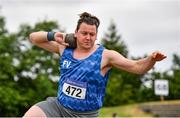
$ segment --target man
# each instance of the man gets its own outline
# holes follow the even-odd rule
[[[77,26],[75,30],[74,36],[76,40],[76,48],[68,48],[69,44],[65,42],[64,34],[60,32],[45,32],[41,31],[30,34],[30,41],[34,44],[46,50],[60,54],[62,57],[60,61],[61,76],[60,76],[58,93],[57,97],[53,98],[49,98],[45,101],[38,103],[30,108],[23,117],[98,117],[98,110],[102,107],[105,90],[107,83],[109,72],[112,67],[115,67],[121,70],[124,70],[132,73],[141,74],[145,73],[152,68],[157,61],[163,60],[166,56],[161,53],[156,51],[147,57],[139,60],[130,60],[124,57],[116,51],[106,49],[101,45],[96,45],[95,42],[97,37],[98,29],[100,23],[98,18],[86,12],[85,12],[80,15],[80,19],[78,21]]]

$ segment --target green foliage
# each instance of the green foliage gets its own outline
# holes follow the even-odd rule
[[[140,80],[141,76],[139,75],[134,74],[126,72],[123,71],[115,68],[114,67],[111,71],[111,72],[106,92],[105,101],[104,105],[107,106],[113,106],[121,104],[131,103],[137,100],[137,97],[135,93],[138,91],[141,85],[141,81]],[[112,21],[108,29],[108,33],[106,33],[104,38],[102,39],[102,43],[107,49],[114,50],[118,52],[124,56],[124,57],[128,57],[128,51],[127,47],[123,41],[121,40],[121,36],[119,35],[118,34],[116,27],[116,26]]]
[[[180,57],[176,54],[174,54],[173,57],[173,70],[179,70],[180,68]]]
[[[116,24],[113,22],[112,21],[109,27],[108,26],[108,31],[105,35],[103,39],[102,37],[102,44],[104,44],[104,46],[108,49],[115,50],[120,53],[124,56],[127,57],[128,55],[128,50],[126,45],[124,41],[119,39],[121,39],[121,38],[120,34],[119,36],[116,28]]]
[[[174,54],[173,57],[173,62],[172,71],[172,75],[170,75],[166,74],[165,78],[169,80],[170,86],[169,91],[170,95],[169,95],[168,99],[180,99],[180,91],[179,93],[180,89],[180,85],[179,87],[180,83],[180,56],[176,54]]]
[[[159,79],[164,79],[169,81],[169,94],[168,96],[164,96],[165,100],[173,100],[180,99],[180,95],[179,90],[180,92],[180,85],[179,87],[180,81],[180,57],[178,55],[174,54],[173,57],[173,64],[171,70],[166,71],[161,73],[160,72],[156,72],[154,69],[153,72],[149,73],[149,76],[144,77],[143,79],[146,81],[150,81],[152,82],[152,86],[149,88],[148,88],[144,86],[142,88],[139,92],[138,94],[139,98],[139,102],[151,101],[155,101],[160,100],[160,96],[156,96],[154,93],[154,88],[153,84],[154,80]]]
[[[0,35],[2,35],[8,32],[7,31],[5,28],[5,18],[1,16],[0,17]]]
[[[111,74],[107,87],[104,106],[113,106],[121,104],[125,104],[135,102],[137,102],[156,101],[160,99],[160,96],[156,96],[154,93],[154,85],[153,87],[154,80],[159,79],[164,79],[169,80],[169,96],[165,96],[165,99],[169,100],[176,99],[180,99],[180,95],[179,90],[180,92],[180,85],[179,87],[180,81],[180,57],[174,53],[173,58],[173,62],[172,69],[162,73],[155,71],[155,69],[151,72],[144,75],[138,75],[129,73],[113,68],[111,72]],[[115,50],[121,54],[126,57],[128,57],[128,51],[126,46],[124,42],[122,41],[121,40],[121,36],[117,34],[116,25],[113,23],[111,23],[109,28],[108,29],[108,33],[106,33],[104,38],[103,38],[102,42],[106,48],[110,49]],[[147,82],[151,82],[151,86],[147,87],[146,85],[143,85]],[[140,59],[138,58],[132,58],[135,59]],[[168,73],[173,73],[171,74]]]
[[[1,66],[0,73],[0,100],[1,98],[0,107],[0,116],[22,116],[27,110],[31,106],[36,103],[43,100],[49,96],[56,96],[57,88],[57,82],[54,82],[50,79],[54,76],[59,76],[59,67],[58,61],[55,57],[55,55],[31,45],[28,39],[29,34],[33,31],[37,31],[41,30],[48,31],[55,30],[59,30],[57,22],[53,21],[44,21],[36,23],[35,26],[30,26],[26,24],[21,25],[19,31],[16,33],[8,33],[5,27],[5,21],[3,17],[0,17],[0,44],[0,68]]]

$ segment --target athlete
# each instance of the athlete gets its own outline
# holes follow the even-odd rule
[[[132,73],[141,74],[145,73],[153,67],[157,61],[160,61],[166,58],[166,56],[157,50],[145,58],[137,60],[131,60],[124,57],[116,51],[112,50],[105,49],[102,45],[95,44],[96,39],[100,22],[98,18],[86,12],[80,14],[80,15],[74,34],[69,37],[65,35],[61,32],[43,32],[45,31],[34,32],[30,34],[30,40],[33,44],[51,52],[57,53],[61,55],[60,64],[60,70],[61,72],[57,97],[50,97],[43,101],[38,103],[33,106],[25,113],[24,117],[98,117],[98,113],[103,104],[103,100],[110,71],[112,67],[116,67],[120,70],[124,70]],[[68,40],[71,39],[69,44]]]

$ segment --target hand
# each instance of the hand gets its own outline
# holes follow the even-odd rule
[[[166,58],[168,56],[166,56],[160,52],[158,51],[154,51],[156,52],[153,52],[151,56],[154,61],[160,61]]]
[[[67,46],[69,46],[69,44],[64,41],[64,37],[65,35],[64,34],[60,32],[56,32],[54,36],[55,41],[62,45]]]

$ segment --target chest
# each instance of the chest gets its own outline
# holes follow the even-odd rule
[[[81,53],[76,52],[75,51],[72,55],[73,58],[79,60],[83,60],[89,57],[92,53],[88,52],[90,53],[85,53],[79,52]]]

